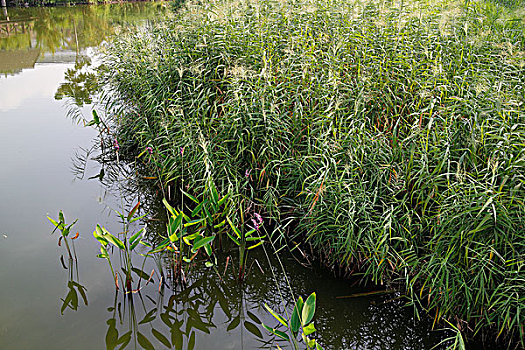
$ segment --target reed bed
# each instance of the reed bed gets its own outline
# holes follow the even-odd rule
[[[325,263],[347,273],[362,273],[366,280],[400,287],[411,301],[439,321],[445,319],[467,334],[487,334],[513,345],[525,347],[525,204],[525,27],[523,3],[516,1],[372,1],[313,0],[265,1],[231,1],[187,2],[174,20],[122,37],[107,47],[105,81],[109,89],[105,101],[115,124],[122,150],[137,155],[149,146],[153,151],[147,162],[164,188],[179,188],[198,196],[212,180],[221,194],[230,193],[233,198],[247,198],[274,222],[280,242],[307,242]]]

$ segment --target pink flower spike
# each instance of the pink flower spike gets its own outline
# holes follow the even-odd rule
[[[261,225],[263,222],[263,220],[260,214],[256,213],[254,213],[254,215],[256,219],[258,224]]]
[[[115,137],[113,145],[115,149],[116,150],[118,151],[120,147],[116,138]]]
[[[182,157],[184,153],[184,148],[182,147],[180,147],[180,153]]]
[[[251,220],[253,224],[255,229],[258,231],[259,229],[259,225],[256,220],[252,218]]]
[[[151,147],[146,147],[146,149],[150,155],[151,154],[153,153],[153,148]]]
[[[250,177],[251,170],[250,169],[246,169],[245,172],[245,177],[248,178]]]

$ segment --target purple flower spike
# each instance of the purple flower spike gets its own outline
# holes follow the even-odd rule
[[[261,225],[263,222],[263,220],[260,214],[256,213],[254,213],[254,215],[259,225]]]
[[[151,154],[153,153],[153,148],[151,147],[146,147],[146,149],[150,155]]]
[[[118,151],[120,147],[116,138],[115,137],[113,144],[113,145],[115,149],[116,150]]]
[[[182,157],[184,153],[184,148],[182,147],[180,147],[180,153]]]
[[[252,218],[251,220],[254,226],[254,227],[257,231],[259,230],[259,226],[258,222],[254,219]]]

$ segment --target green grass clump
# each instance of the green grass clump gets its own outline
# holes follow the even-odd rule
[[[120,106],[113,111],[120,144],[132,151],[153,147],[152,165],[165,186],[182,185],[187,192],[201,194],[210,178],[222,193],[246,196],[273,218],[283,238],[305,237],[326,262],[348,271],[361,271],[375,283],[401,283],[411,301],[428,310],[437,319],[446,318],[465,331],[492,333],[524,347],[525,301],[525,235],[524,231],[525,133],[525,41],[524,8],[510,2],[492,1],[453,2],[449,1],[245,1],[187,3],[176,20],[118,39],[106,51],[108,103]]]

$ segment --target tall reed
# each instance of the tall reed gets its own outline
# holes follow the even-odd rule
[[[188,2],[175,20],[120,38],[107,47],[105,81],[110,91],[106,100],[116,123],[122,146],[132,153],[152,144],[157,156],[153,166],[165,186],[183,184],[186,193],[203,193],[210,174],[220,193],[246,194],[272,218],[284,242],[305,238],[326,263],[349,273],[358,271],[375,283],[395,285],[404,290],[410,301],[426,309],[436,321],[443,318],[454,323],[459,330],[491,333],[524,346],[525,244],[524,223],[525,139],[525,50],[523,10],[499,1],[470,1],[460,4],[449,1],[248,1]],[[180,147],[184,147],[184,165],[178,156]]]

